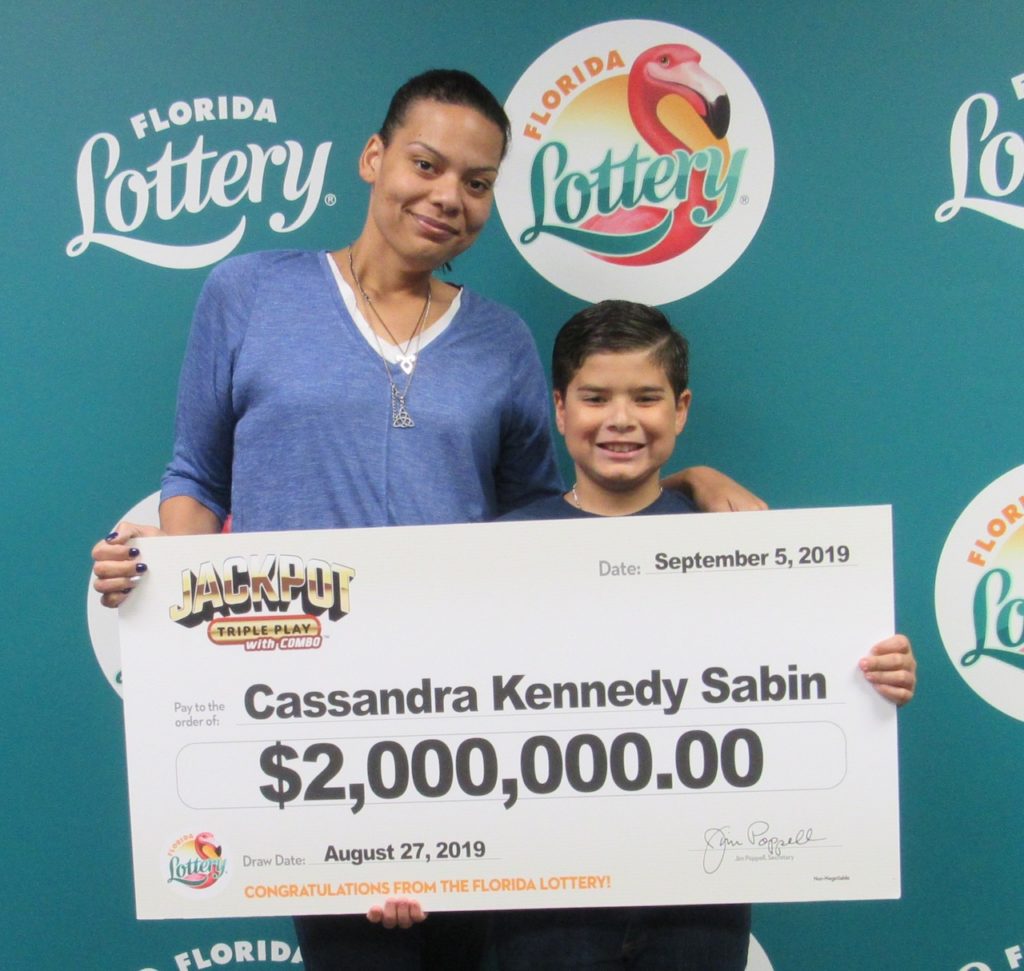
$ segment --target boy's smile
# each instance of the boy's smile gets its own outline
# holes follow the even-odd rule
[[[634,351],[590,354],[569,384],[564,395],[555,390],[556,422],[576,467],[578,495],[583,508],[595,513],[613,509],[612,514],[636,511],[658,499],[660,470],[672,453],[677,436],[685,425],[691,393],[685,390],[677,400],[663,367],[655,361],[648,348]]]

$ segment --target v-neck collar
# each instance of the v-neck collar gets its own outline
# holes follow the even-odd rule
[[[354,292],[342,275],[336,261],[326,252],[324,255],[337,285],[344,305],[357,329],[373,352],[381,356],[391,364],[397,364],[402,358],[401,349],[384,337],[380,337],[375,333],[358,308]],[[440,318],[421,332],[416,343],[416,349],[419,354],[446,330],[454,318],[460,306],[462,293],[461,287],[453,299],[450,306]]]

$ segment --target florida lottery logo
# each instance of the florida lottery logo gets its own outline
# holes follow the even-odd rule
[[[190,890],[206,890],[218,883],[225,874],[227,862],[221,847],[211,832],[201,832],[197,834],[188,834],[177,839],[169,848],[166,854],[167,883]]]
[[[497,184],[496,199],[505,230],[528,263],[552,284],[586,301],[615,297],[662,304],[687,296],[714,281],[738,259],[756,234],[768,205],[774,173],[774,148],[766,111],[749,78],[727,54],[704,37],[672,24],[642,20],[625,20],[592,26],[565,38],[537,58],[515,86],[505,106],[512,123],[512,147]]]
[[[322,195],[332,142],[321,142],[312,151],[296,139],[277,132],[278,114],[273,97],[203,95],[145,109],[139,105],[114,120],[112,130],[99,132],[87,139],[77,156],[76,177],[80,230],[66,243],[68,257],[79,258],[94,245],[155,266],[171,269],[193,269],[209,266],[232,253],[242,242],[250,215],[224,216],[220,212],[240,205],[254,216],[259,207],[272,207],[265,224],[276,234],[291,233],[306,224],[322,201],[332,206],[333,194]]]
[[[1004,713],[1024,722],[1024,466],[1018,466],[992,483],[972,501],[956,522],[944,546],[937,571],[935,590],[936,614],[943,643],[956,670],[979,696]]]

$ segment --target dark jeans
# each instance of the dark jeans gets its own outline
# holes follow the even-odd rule
[[[479,971],[486,944],[489,914],[482,912],[431,913],[426,921],[407,929],[398,928],[386,929],[371,923],[362,915],[295,917],[294,923],[306,971]]]
[[[495,915],[493,934],[500,971],[574,971],[578,969],[627,969],[631,971],[745,971],[750,933],[750,905],[710,905],[623,908],[599,908],[502,912]]]

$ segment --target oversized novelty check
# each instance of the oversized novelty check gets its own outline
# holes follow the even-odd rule
[[[428,910],[897,897],[900,891],[895,710],[863,679],[856,661],[893,628],[891,522],[889,507],[169,538],[140,541],[150,571],[120,612],[137,915],[152,918],[362,912],[390,895],[415,895]]]

